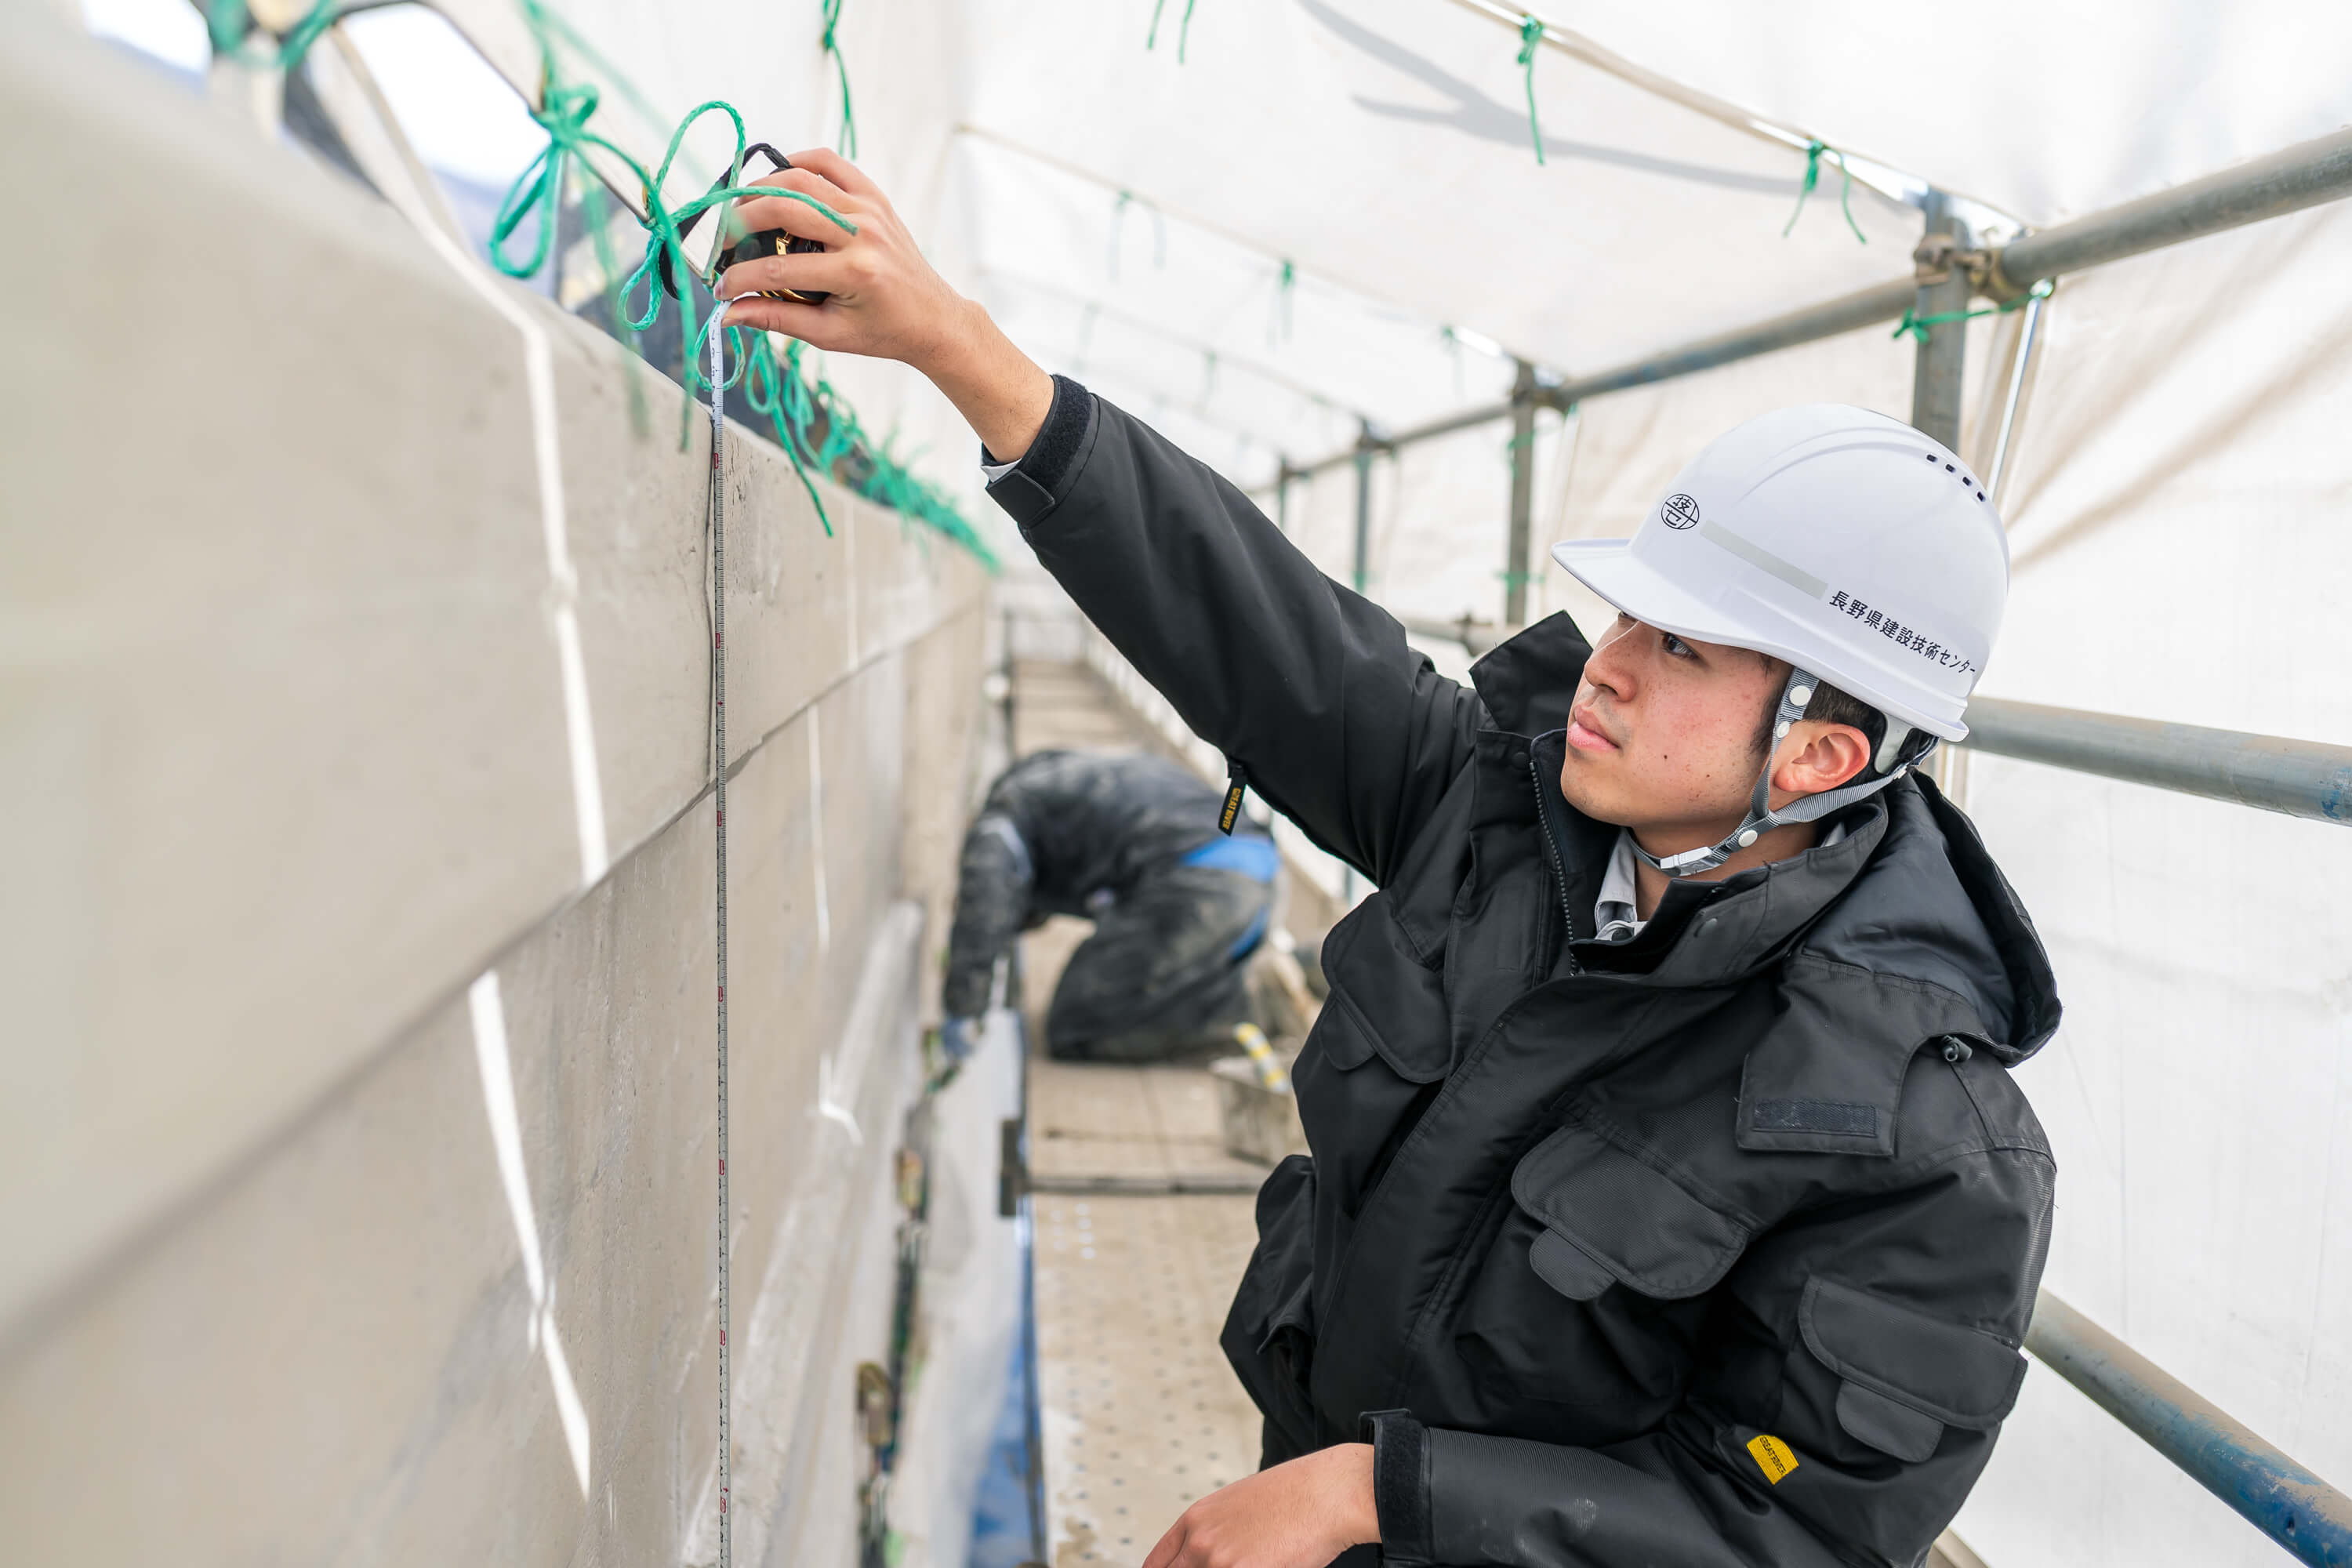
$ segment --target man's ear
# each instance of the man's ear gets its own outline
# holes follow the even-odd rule
[[[1821,794],[1850,782],[1865,770],[1871,759],[1872,746],[1864,732],[1853,726],[1820,721],[1798,721],[1789,740],[1782,743],[1771,780],[1774,788],[1793,796]]]

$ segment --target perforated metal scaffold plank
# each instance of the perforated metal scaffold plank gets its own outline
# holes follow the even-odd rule
[[[1034,1060],[1030,1064],[1031,1174],[1042,1187],[1066,1191],[1094,1183],[1155,1184],[1252,1194],[1266,1174],[1265,1168],[1236,1158],[1224,1152],[1214,1079],[1202,1068],[1189,1067],[1132,1067]]]
[[[1249,1195],[1098,1196],[1036,1195],[1035,1292],[1051,1568],[1137,1564],[1190,1501],[1256,1469],[1260,1418],[1215,1342],[1234,1289],[1255,1242],[1254,1205]]]

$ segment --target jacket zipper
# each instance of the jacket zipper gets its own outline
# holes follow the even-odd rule
[[[1538,820],[1561,908],[1565,927],[1565,939],[1561,952],[1570,973],[1581,973],[1581,965],[1573,954],[1572,944],[1578,939],[1578,927],[1570,899],[1562,858],[1554,826],[1551,801],[1547,794],[1541,762],[1533,745],[1528,752],[1530,781],[1535,792]]]

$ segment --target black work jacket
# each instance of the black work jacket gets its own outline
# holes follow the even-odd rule
[[[1143,754],[1047,750],[1019,759],[994,781],[961,851],[958,900],[942,989],[942,1005],[948,1017],[972,1016],[987,1004],[995,963],[1021,931],[1054,914],[1086,915],[1097,893],[1122,899],[1145,877],[1166,869],[1216,838],[1225,793],[1171,759]],[[1263,837],[1263,829],[1244,818],[1235,824],[1236,834]]]
[[[1589,647],[1563,616],[1538,625],[1478,662],[1471,690],[1436,675],[1387,614],[1324,577],[1237,491],[1136,420],[1063,380],[1045,429],[1021,465],[992,487],[1050,571],[1197,732],[1227,752],[1267,801],[1379,886],[1325,942],[1331,995],[1294,1072],[1312,1155],[1285,1162],[1258,1197],[1259,1243],[1223,1333],[1228,1357],[1266,1415],[1270,1457],[1370,1435],[1383,1558],[1396,1564],[1911,1565],[1958,1510],[2014,1400],[2052,1214],[2053,1165],[2044,1135],[2008,1070],[2047,1039],[2059,1016],[2050,970],[2032,925],[1962,813],[1908,779],[1849,811],[1842,841],[1711,884],[1676,884],[1637,939],[1594,942],[1591,912],[1617,830],[1578,814],[1559,793],[1560,731]]]

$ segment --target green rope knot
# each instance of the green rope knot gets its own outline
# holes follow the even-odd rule
[[[1834,153],[1843,175],[1841,204],[1845,221],[1859,243],[1868,244],[1851,211],[1852,174],[1844,154],[1817,138],[1809,141],[1806,150],[1806,165],[1797,203],[1783,230],[1783,238],[1788,237],[1819,181],[1822,159],[1825,153]]]
[[[587,125],[599,105],[599,92],[591,85],[564,86],[549,81],[542,94],[542,104],[530,110],[532,120],[549,133],[549,141],[509,188],[495,215],[488,247],[490,260],[501,273],[513,278],[533,277],[545,264],[553,242],[564,162],[588,140]],[[527,260],[518,261],[509,254],[507,244],[524,218],[536,209],[539,216],[534,248]],[[648,207],[654,203],[651,191],[647,192]]]
[[[1934,326],[1991,315],[2010,313],[2032,302],[2048,299],[2054,289],[2054,279],[2043,279],[2025,291],[1992,306],[1918,316],[1914,310],[1906,310],[1891,336],[1896,340],[1909,334],[1922,344],[1927,343]]]
[[[1520,26],[1521,47],[1516,60],[1525,69],[1525,87],[1531,139],[1538,165],[1543,165],[1547,163],[1538,112],[1533,79],[1534,66],[1538,50],[1546,34],[1546,23],[1531,14],[1524,14]]]
[[[706,100],[678,122],[658,167],[652,172],[590,127],[599,101],[596,89],[561,80],[555,47],[558,37],[604,71],[624,99],[651,118],[653,107],[538,0],[520,1],[541,53],[542,103],[532,118],[548,132],[548,143],[501,200],[488,250],[499,270],[519,279],[537,273],[551,251],[565,159],[594,151],[635,179],[644,196],[646,243],[641,262],[609,297],[617,332],[641,333],[656,321],[667,293],[656,272],[664,259],[682,312],[680,380],[688,395],[680,417],[692,411],[694,392],[710,386],[703,358],[716,331],[735,357],[720,385],[743,385],[748,413],[764,416],[801,480],[828,536],[833,525],[808,469],[814,465],[846,489],[946,535],[995,571],[1000,566],[982,538],[945,493],[912,475],[886,442],[869,440],[849,405],[820,374],[813,386],[800,367],[803,344],[794,340],[779,361],[770,333],[723,324],[724,308],[684,253],[682,227],[710,208],[750,196],[778,196],[808,205],[850,236],[857,225],[817,198],[775,185],[740,184],[751,148],[740,114],[724,100]],[[730,121],[734,151],[719,183],[673,212],[664,195],[673,166],[693,125],[712,111]],[[589,226],[608,280],[618,269],[608,255],[602,194],[592,184],[583,196],[593,216]],[[542,217],[533,255],[523,262],[507,254],[507,245],[524,215],[537,209]],[[626,303],[642,279],[647,297],[643,314],[633,313]],[[828,0],[826,37],[829,45],[841,0]],[[695,297],[698,286],[712,308],[698,321]],[[242,6],[243,0],[215,0],[215,6]],[[341,0],[320,0],[320,14]]]

